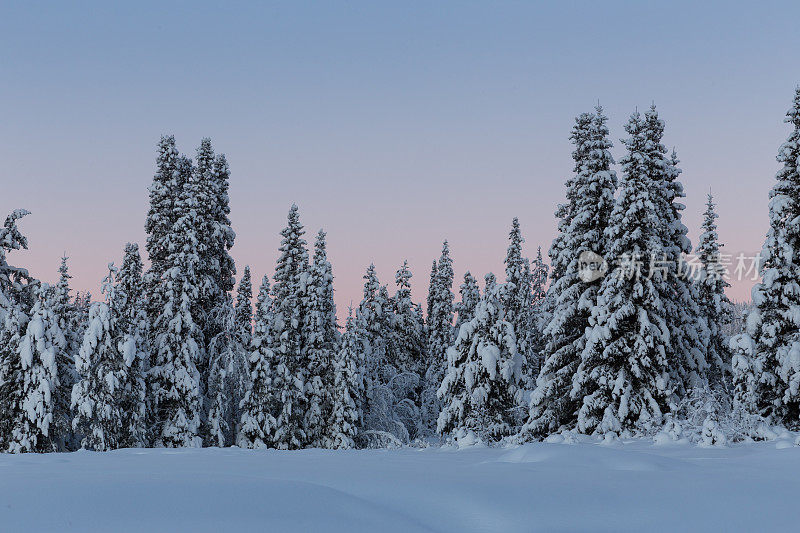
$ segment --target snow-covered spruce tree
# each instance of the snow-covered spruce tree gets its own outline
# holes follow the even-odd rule
[[[305,431],[305,414],[308,403],[305,390],[308,373],[308,363],[303,331],[308,305],[306,287],[309,274],[309,260],[297,206],[293,204],[288,215],[288,225],[281,232],[280,255],[273,280],[273,319],[270,327],[272,344],[271,348],[275,358],[273,386],[278,399],[279,410],[276,414],[276,424],[274,433],[271,437],[274,446],[280,449],[302,449],[309,443]]]
[[[197,209],[198,184],[190,176],[181,185],[180,193],[173,207],[176,221],[164,240],[167,253],[162,265],[164,269],[155,291],[155,299],[161,303],[160,312],[152,327],[152,352],[153,364],[148,373],[151,398],[155,420],[153,436],[155,445],[161,447],[199,447],[202,443],[200,432],[202,405],[200,379],[197,364],[205,359],[203,333],[195,320],[198,298],[204,281],[200,274],[201,241],[196,233],[204,228]]]
[[[251,301],[252,299],[252,280],[249,264],[244,269],[243,275],[239,283],[237,290],[237,296],[235,308],[237,334],[241,341],[243,346],[249,346],[252,339],[252,328],[253,314]]]
[[[336,353],[333,360],[334,378],[332,393],[332,411],[329,423],[326,425],[327,447],[335,449],[348,449],[354,447],[358,429],[361,419],[359,408],[363,401],[364,393],[364,385],[361,372],[361,357],[362,345],[357,332],[351,307],[349,311],[344,335],[342,337],[340,350]]]
[[[574,174],[566,182],[566,203],[559,205],[556,214],[559,220],[557,235],[550,250],[553,277],[548,299],[552,301],[552,315],[543,328],[544,347],[542,368],[532,395],[529,418],[521,433],[523,439],[542,438],[564,427],[575,428],[582,398],[572,398],[570,392],[587,339],[586,330],[601,284],[600,280],[581,278],[581,254],[590,253],[607,256],[608,240],[604,233],[613,209],[617,178],[612,166],[614,162],[609,151],[612,145],[606,124],[607,119],[599,106],[594,113],[583,113],[577,117],[570,138],[575,148],[572,154],[574,162]]]
[[[720,250],[723,246],[718,240],[715,206],[712,195],[708,194],[702,229],[696,252],[701,265],[698,282],[698,292],[701,315],[705,319],[709,334],[705,359],[709,364],[708,376],[711,387],[718,388],[723,387],[731,372],[731,355],[723,329],[732,321],[732,305],[725,293],[725,288],[731,285],[723,278],[724,268],[720,263]]]
[[[74,415],[71,406],[71,395],[73,386],[77,383],[78,379],[76,372],[76,359],[82,343],[82,337],[78,337],[80,326],[80,319],[70,296],[69,280],[73,277],[68,272],[67,256],[62,256],[59,270],[59,280],[52,288],[52,295],[53,309],[59,328],[63,333],[65,341],[64,348],[58,352],[57,364],[58,378],[60,386],[54,399],[54,409],[53,434],[61,436],[63,441],[57,444],[60,450],[74,450],[78,444],[76,440],[72,438],[72,420]]]
[[[514,329],[517,351],[523,362],[523,376],[525,380],[532,382],[538,372],[536,357],[532,350],[531,326],[533,325],[533,309],[530,264],[528,259],[522,255],[522,245],[524,241],[521,232],[518,218],[514,217],[509,235],[510,242],[505,260],[506,278],[506,287],[503,292],[506,300],[501,303],[504,307],[504,319],[511,324]]]
[[[69,280],[73,278],[69,273],[67,261],[69,257],[63,256],[58,270],[59,274],[59,279],[53,289],[55,294],[56,313],[59,318],[60,326],[65,333],[65,337],[67,342],[67,348],[66,352],[69,357],[74,358],[82,343],[82,338],[79,333],[81,318],[79,315],[80,311],[70,296],[71,289],[69,285]],[[74,365],[68,364],[71,368]]]
[[[661,294],[665,294],[667,282],[663,271],[651,267],[648,257],[663,257],[662,228],[652,196],[662,183],[651,178],[652,162],[646,123],[639,113],[635,111],[625,128],[630,137],[623,141],[628,151],[621,161],[624,175],[606,233],[609,244],[607,258],[615,263],[612,270],[604,278],[589,322],[591,329],[573,383],[570,397],[580,405],[577,418],[577,430],[589,434],[617,434],[650,431],[661,422],[663,413],[669,410],[673,387],[670,377],[668,347],[670,340]]]
[[[653,104],[644,116],[648,173],[654,185],[651,197],[660,225],[659,231],[662,242],[662,255],[645,258],[664,273],[666,283],[660,286],[660,294],[670,335],[670,341],[666,346],[676,395],[679,399],[685,397],[693,387],[703,388],[709,366],[705,358],[705,347],[708,341],[708,332],[699,308],[697,287],[688,272],[682,256],[691,252],[691,244],[687,236],[688,230],[681,220],[681,212],[685,206],[678,201],[685,196],[681,182],[677,180],[681,172],[675,151],[670,156],[662,143],[664,123],[659,116]]]
[[[504,292],[517,290],[513,284],[496,286],[484,294],[475,311],[475,317],[461,328],[454,345],[447,350],[448,368],[438,394],[442,404],[442,410],[438,419],[437,432],[463,442],[479,440],[483,442],[496,442],[512,433],[515,428],[515,412],[522,404],[521,378],[522,356],[517,353],[515,336],[512,324],[504,319],[504,303],[509,296]]]
[[[545,347],[544,327],[552,319],[552,303],[547,297],[547,287],[549,267],[543,260],[541,247],[537,247],[537,255],[531,266],[531,320],[529,337],[530,351],[535,359],[535,367],[537,377],[543,363],[542,353]]]
[[[270,293],[269,277],[265,275],[259,290],[256,307],[254,333],[249,353],[249,384],[245,395],[240,404],[240,422],[236,445],[243,448],[264,448],[271,447],[275,428],[278,403],[273,386],[276,357],[272,349],[273,343],[270,329],[273,322],[273,303]]]
[[[162,310],[162,303],[157,299],[162,291],[155,290],[167,268],[169,237],[177,220],[176,202],[192,165],[177,151],[174,136],[162,136],[158,144],[158,152],[156,162],[156,171],[149,189],[149,208],[145,223],[145,230],[147,234],[146,248],[150,262],[150,267],[144,278],[146,289],[148,295],[147,308],[149,321],[152,325]]]
[[[117,346],[125,365],[120,374],[120,393],[119,402],[123,416],[120,444],[123,447],[143,447],[149,445],[149,438],[147,434],[147,400],[146,379],[150,358],[148,339],[148,325],[143,279],[143,267],[138,245],[134,243],[126,243],[124,250],[124,254],[121,266],[116,275],[116,281],[109,299],[109,306],[115,317],[119,334],[116,338]]]
[[[229,253],[235,238],[229,218],[230,209],[228,196],[229,180],[229,170],[224,156],[215,156],[210,138],[203,138],[197,150],[192,176],[194,184],[195,203],[201,228],[197,231],[199,256],[198,278],[201,282],[195,307],[196,321],[202,332],[206,343],[204,352],[207,357],[198,362],[198,370],[201,376],[201,391],[207,391],[209,387],[211,357],[216,356],[219,360],[223,343],[216,337],[221,335],[227,339],[231,332],[225,329],[230,325],[229,308],[229,294],[234,288],[235,265]],[[212,353],[211,346],[213,342],[216,346],[216,353]],[[212,405],[206,404],[206,412],[210,411]]]
[[[236,425],[240,418],[239,406],[246,393],[249,380],[249,369],[247,349],[238,335],[239,330],[232,299],[228,296],[224,305],[215,308],[217,326],[221,329],[209,345],[208,372],[206,383],[206,394],[207,416],[204,433],[205,445],[210,446],[225,447],[233,444],[237,435]]]
[[[205,381],[205,397],[207,416],[204,432],[205,444],[209,446],[225,447],[234,443],[238,438],[237,426],[241,417],[240,406],[249,386],[250,376],[249,359],[252,340],[252,309],[251,305],[252,289],[250,270],[246,267],[238,288],[235,308],[231,297],[226,293],[224,299],[213,304],[213,330],[217,332],[208,344],[208,366]]]
[[[108,274],[103,283],[103,292],[107,298],[107,302],[93,304],[90,313],[90,319],[75,363],[80,379],[71,390],[71,406],[76,413],[72,423],[77,434],[82,436],[81,448],[102,451],[120,448],[124,444],[125,418],[122,401],[128,367],[122,350],[126,347],[122,341],[124,335],[120,328],[118,309],[114,307],[117,299],[114,293],[114,279],[117,270],[111,263]]]
[[[456,315],[455,331],[457,335],[460,328],[464,323],[468,322],[474,317],[474,313],[481,296],[479,287],[476,279],[467,271],[464,276],[464,282],[460,285],[459,293],[461,298],[460,302],[456,303],[454,307],[454,311]]]
[[[424,370],[426,342],[424,322],[420,307],[412,302],[410,281],[413,276],[405,260],[403,264],[396,272],[395,281],[397,289],[395,295],[390,300],[390,338],[387,344],[387,362],[394,374],[391,378],[392,389],[395,397],[396,412],[406,428],[411,439],[417,438],[425,432],[420,417],[421,374]]]
[[[546,296],[547,290],[547,285],[549,266],[544,262],[542,254],[541,247],[537,247],[537,255],[533,262],[531,269],[531,299],[534,310],[541,305]]]
[[[334,375],[333,360],[337,351],[339,336],[334,299],[332,267],[327,258],[325,231],[319,230],[316,239],[313,260],[307,282],[306,289],[308,304],[303,333],[308,363],[308,378],[306,382],[306,394],[308,405],[305,415],[305,430],[309,445],[315,447],[330,447],[327,437],[326,425],[330,419],[333,408],[331,394],[334,383]]]
[[[56,433],[53,423],[56,417],[55,401],[60,391],[57,361],[65,349],[66,341],[55,314],[54,291],[47,284],[42,284],[37,291],[37,299],[31,312],[31,317],[19,347],[19,354],[22,369],[20,375],[22,387],[20,402],[20,419],[15,422],[9,445],[9,452],[43,452],[62,451],[65,435]]]
[[[22,409],[23,387],[22,366],[19,349],[26,330],[31,308],[34,302],[36,284],[25,270],[8,264],[7,253],[14,250],[27,249],[27,239],[17,228],[17,221],[30,212],[20,209],[12,212],[5,220],[4,226],[0,228],[0,403],[3,407],[0,411],[0,451],[7,451],[11,444],[14,430],[23,417]]]
[[[783,166],[777,173],[776,182],[770,193],[769,214],[770,225],[761,255],[761,269],[762,281],[753,287],[752,296],[755,307],[748,314],[746,332],[732,339],[734,382],[737,404],[765,418],[771,423],[782,424],[791,429],[800,428],[800,297],[800,228],[796,222],[800,214],[800,87],[798,87],[785,120],[793,128],[787,140],[780,148],[777,158]]]
[[[395,390],[392,386],[392,380],[396,374],[396,369],[388,356],[393,339],[391,333],[391,304],[385,287],[380,285],[374,265],[370,264],[364,276],[363,298],[357,309],[353,329],[355,336],[362,345],[363,362],[364,398],[361,407],[363,418],[363,425],[359,435],[359,443],[364,447],[379,447],[408,442],[409,436],[407,428],[395,411],[396,401]]]
[[[394,296],[391,300],[393,334],[395,339],[393,343],[394,353],[391,357],[391,361],[397,368],[399,372],[419,375],[425,363],[425,339],[424,320],[421,315],[419,306],[412,301],[410,280],[413,277],[406,260],[402,266],[396,271],[395,282],[397,288]]]
[[[429,320],[433,313],[433,308],[435,296],[435,288],[437,284],[437,261],[434,259],[432,262],[432,266],[429,279],[429,288],[427,297],[426,302],[426,317]]]
[[[359,433],[358,444],[364,447],[383,447],[407,443],[419,433],[417,406],[412,402],[418,377],[402,371],[399,367],[397,354],[404,350],[407,339],[400,339],[395,327],[394,300],[389,297],[387,287],[381,285],[376,275],[374,265],[370,265],[365,275],[364,297],[358,308],[352,326],[353,333],[362,346],[364,398],[359,407],[363,417],[362,429]],[[413,314],[420,315],[419,306],[414,306]]]
[[[422,395],[422,406],[423,426],[432,429],[436,424],[440,408],[437,392],[442,382],[447,365],[447,350],[454,342],[453,320],[454,316],[453,307],[454,295],[452,289],[454,276],[448,241],[444,240],[442,252],[437,264],[436,273],[429,290],[430,310],[427,320],[428,343],[427,352],[427,365],[424,378],[424,389]]]

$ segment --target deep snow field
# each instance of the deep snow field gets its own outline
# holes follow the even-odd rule
[[[671,531],[797,531],[800,484],[800,449],[789,435],[776,441],[704,449],[688,444],[653,445],[649,440],[609,445],[586,442],[577,444],[537,443],[514,448],[419,449],[344,451],[310,450],[289,452],[230,449],[128,450],[100,453],[0,455],[0,532],[64,531],[227,531],[367,531],[388,532]]]

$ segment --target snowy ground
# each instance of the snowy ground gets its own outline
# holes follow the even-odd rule
[[[418,449],[340,452],[317,450],[288,452],[229,449],[177,450],[121,450],[115,452],[0,456],[0,531],[318,531],[439,532],[503,531],[746,531],[797,530],[797,499],[800,494],[800,448],[787,439],[772,442],[710,449],[678,444],[659,446],[642,441],[612,446],[593,444],[531,444],[511,449]]]

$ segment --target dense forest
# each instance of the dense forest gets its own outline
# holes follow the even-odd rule
[[[290,207],[274,272],[255,286],[249,266],[238,269],[229,253],[235,242],[228,197],[230,173],[225,156],[216,154],[209,139],[203,139],[193,159],[180,153],[172,136],[160,138],[145,222],[147,269],[138,244],[126,243],[119,267],[111,263],[98,301],[85,294],[71,295],[67,258],[63,259],[54,285],[32,278],[14,253],[29,246],[20,226],[26,209],[11,212],[0,232],[0,449],[10,452],[42,452],[135,447],[238,447],[283,449],[424,446],[439,443],[513,443],[586,433],[612,439],[635,437],[683,439],[706,444],[769,438],[777,428],[800,428],[800,87],[785,118],[792,131],[777,155],[782,165],[768,200],[770,227],[761,256],[761,280],[754,286],[752,304],[735,306],[727,299],[714,199],[709,193],[699,239],[694,248],[682,219],[684,195],[677,153],[664,148],[665,125],[655,106],[631,115],[625,127],[624,155],[617,163],[611,155],[612,141],[602,107],[576,117],[572,133],[574,169],[566,184],[566,199],[555,211],[559,229],[545,260],[539,248],[532,260],[526,256],[519,220],[512,219],[503,279],[490,273],[455,281],[448,241],[431,267],[426,305],[412,299],[412,274],[406,262],[398,267],[393,285],[381,283],[372,264],[365,269],[363,299],[339,325],[334,300],[334,270],[327,257],[326,232],[319,229],[310,245],[296,205]]]

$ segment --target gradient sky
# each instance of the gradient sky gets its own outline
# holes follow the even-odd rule
[[[290,204],[297,202],[311,243],[318,227],[327,229],[339,310],[360,299],[363,271],[373,260],[384,283],[407,257],[415,274],[413,291],[418,301],[425,297],[431,260],[438,256],[443,238],[450,239],[458,284],[465,270],[501,273],[511,218],[519,216],[530,256],[538,245],[548,248],[557,225],[553,215],[572,165],[568,136],[575,116],[601,102],[610,118],[615,157],[621,157],[622,126],[631,112],[655,101],[667,125],[665,143],[678,149],[687,197],[686,223],[696,237],[706,192],[711,188],[719,201],[720,236],[729,252],[760,250],[767,225],[767,195],[778,166],[774,158],[789,129],[782,121],[800,77],[800,2],[395,2],[225,2],[1,3],[0,15],[0,214],[21,206],[33,212],[21,224],[31,248],[10,258],[44,280],[54,280],[61,253],[69,255],[74,289],[97,291],[109,260],[119,262],[125,241],[144,243],[143,226],[159,135],[175,133],[180,150],[192,156],[202,137],[208,136],[230,162],[232,220],[237,236],[233,254],[240,268],[249,263],[257,278],[274,271],[279,237]],[[748,297],[750,281],[733,286],[732,297]]]

